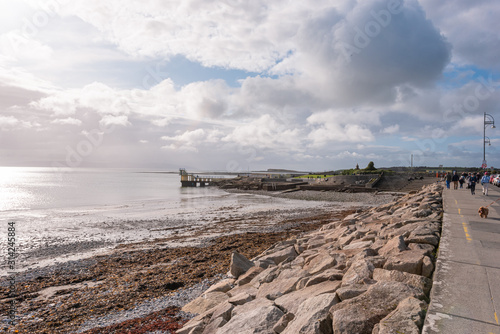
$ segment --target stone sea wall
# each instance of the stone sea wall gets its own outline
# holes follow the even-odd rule
[[[407,195],[393,202],[359,213],[351,215],[340,221],[331,222],[320,229],[297,239],[280,242],[250,261],[237,253],[233,253],[230,273],[234,278],[221,281],[211,287],[198,298],[183,307],[184,311],[199,314],[176,333],[183,334],[210,334],[281,333],[286,334],[309,333],[383,334],[394,333],[420,333],[427,308],[436,251],[440,237],[443,209],[440,185],[429,185],[416,194]]]

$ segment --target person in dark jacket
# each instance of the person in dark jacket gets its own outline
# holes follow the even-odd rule
[[[450,189],[450,182],[452,181],[452,177],[450,173],[448,173],[450,172],[446,173],[446,183],[447,189]]]
[[[457,188],[458,190],[458,185],[459,177],[455,170],[453,173],[452,179],[454,186],[455,191]]]
[[[463,172],[459,179],[460,189],[462,189],[466,178],[466,174],[464,173]]]
[[[475,188],[477,180],[477,179],[475,174],[471,174],[469,179],[469,183],[472,195],[475,195]]]

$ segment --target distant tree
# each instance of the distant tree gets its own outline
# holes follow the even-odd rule
[[[358,164],[357,163],[355,169],[358,170],[360,169]]]
[[[365,169],[366,170],[368,170],[373,171],[371,170],[376,170],[375,166],[374,165],[373,161],[370,161]]]

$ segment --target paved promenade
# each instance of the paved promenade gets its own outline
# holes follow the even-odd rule
[[[434,285],[431,294],[431,304],[429,308],[424,326],[423,333],[478,334],[500,334],[500,201],[493,204],[489,207],[489,217],[485,219],[480,218],[477,212],[480,206],[486,206],[500,198],[500,188],[490,185],[489,197],[482,195],[481,185],[477,187],[475,196],[471,195],[470,190],[464,189],[453,190],[453,184],[450,189],[443,189],[444,211],[443,228],[436,269],[434,276]]]

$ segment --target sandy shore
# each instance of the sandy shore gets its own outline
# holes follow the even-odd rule
[[[324,193],[299,192],[279,195],[296,196],[302,199],[336,198],[335,202],[315,209],[285,210],[276,209],[249,213],[244,210],[231,210],[232,214],[221,212],[211,224],[205,224],[191,230],[180,231],[174,235],[150,241],[121,244],[107,254],[29,270],[15,275],[18,324],[14,327],[8,325],[6,316],[1,318],[3,331],[16,329],[23,333],[122,333],[126,329],[132,333],[146,333],[145,328],[155,333],[166,333],[179,327],[190,317],[178,309],[196,297],[213,282],[221,278],[227,272],[232,251],[237,250],[249,258],[256,256],[275,243],[318,228],[324,224],[366,207],[392,201],[393,195],[349,194]],[[7,314],[10,306],[8,277],[4,277],[0,282],[0,314]]]

